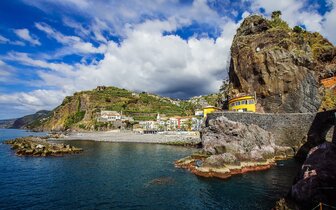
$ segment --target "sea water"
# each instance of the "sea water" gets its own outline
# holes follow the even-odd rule
[[[0,209],[236,209],[271,209],[279,198],[287,193],[297,170],[297,165],[293,160],[283,161],[269,170],[249,173],[235,176],[225,180],[197,177],[186,170],[174,168],[174,161],[191,154],[195,149],[182,147],[151,144],[94,142],[90,141],[71,141],[67,143],[84,149],[84,153],[59,157],[19,157],[10,149],[10,145],[0,144]],[[20,130],[11,130],[1,129],[0,134],[0,141],[21,136],[34,135],[44,135],[44,133],[32,133]]]

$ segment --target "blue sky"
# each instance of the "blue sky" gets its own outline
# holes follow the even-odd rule
[[[210,0],[110,0],[1,0],[0,8],[0,119],[12,118],[32,113],[42,109],[52,109],[61,103],[65,96],[81,90],[93,89],[98,85],[111,85],[136,91],[146,91],[172,97],[183,98],[216,92],[219,88],[222,80],[227,77],[228,62],[230,57],[229,51],[235,31],[245,16],[256,13],[269,17],[272,11],[281,9],[283,18],[290,26],[301,25],[310,31],[317,31],[336,44],[336,0],[315,1],[311,0],[251,0],[230,1]]]

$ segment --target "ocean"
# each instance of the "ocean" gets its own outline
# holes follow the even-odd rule
[[[183,147],[152,144],[95,142],[91,141],[71,141],[70,144],[83,148],[84,152],[80,154],[70,155],[59,157],[19,157],[11,150],[9,145],[0,144],[0,209],[236,209],[271,209],[279,198],[287,193],[297,170],[297,165],[294,160],[279,161],[278,165],[266,171],[253,172],[232,177],[226,180],[211,178],[200,178],[183,169],[174,168],[174,161],[193,153],[196,149]],[[21,136],[36,135],[46,135],[43,133],[33,133],[20,130],[14,130],[0,129],[0,141]]]

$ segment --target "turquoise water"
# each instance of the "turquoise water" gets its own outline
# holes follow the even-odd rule
[[[296,171],[296,165],[294,161],[282,161],[279,165],[267,171],[250,173],[236,176],[226,180],[199,178],[185,170],[174,168],[173,161],[193,153],[193,149],[180,147],[162,145],[127,143],[110,143],[86,141],[70,141],[73,145],[81,147],[86,151],[80,154],[61,157],[40,158],[34,157],[16,157],[8,145],[0,144],[0,209],[270,209],[276,200],[288,191]],[[0,130],[0,140],[32,134],[19,130]],[[157,179],[162,179],[163,183],[152,181]]]

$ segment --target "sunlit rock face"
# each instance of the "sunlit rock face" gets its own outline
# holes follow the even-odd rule
[[[333,45],[327,40],[317,33],[303,32],[296,32],[288,27],[286,23],[279,19],[282,23],[277,25],[277,21],[264,19],[263,17],[254,15],[245,19],[237,31],[231,47],[231,60],[229,74],[231,86],[230,89],[232,95],[239,93],[252,93],[256,92],[258,98],[258,102],[261,106],[263,111],[268,112],[313,112],[317,111],[321,103],[322,92],[318,79],[327,77],[329,73],[336,72],[336,51]]]

